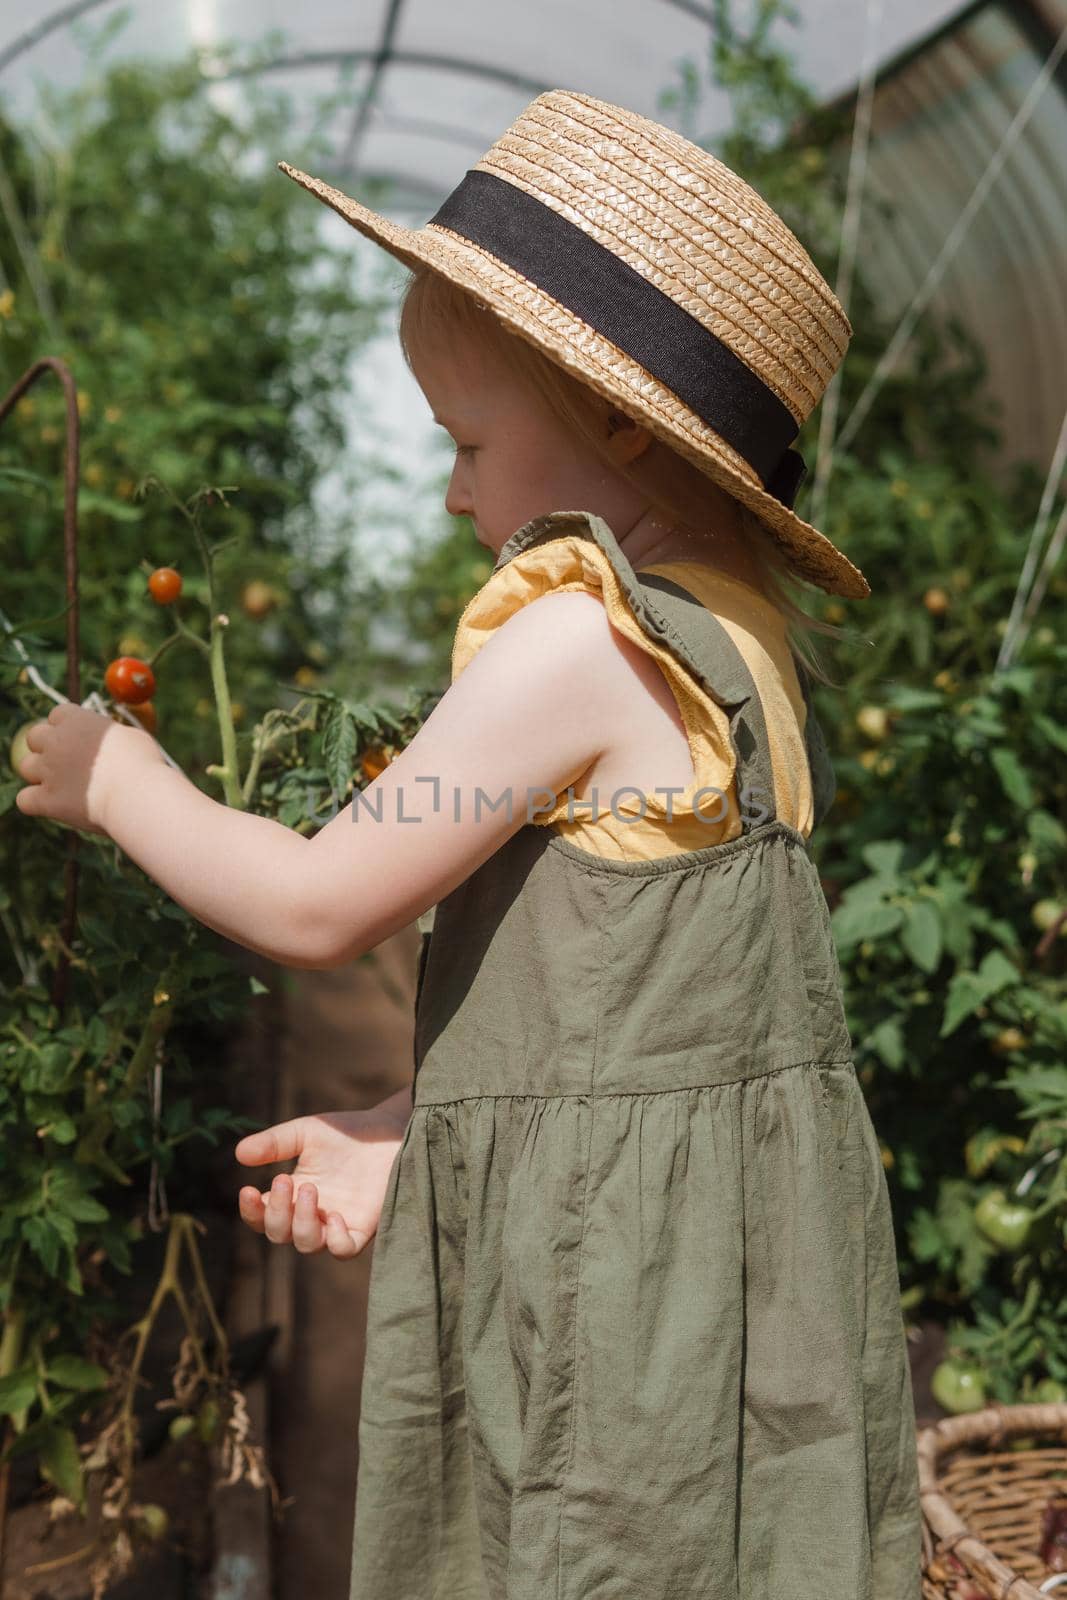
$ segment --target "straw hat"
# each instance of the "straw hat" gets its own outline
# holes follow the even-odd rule
[[[845,311],[795,235],[758,193],[713,155],[657,122],[586,94],[557,89],[538,95],[471,169],[424,227],[414,230],[391,222],[330,185],[281,161],[280,169],[408,266],[428,265],[471,293],[506,325],[670,446],[756,514],[778,541],[795,572],[830,593],[863,599],[871,592],[863,575],[824,535],[791,510],[807,464],[791,444],[841,363],[853,330]]]

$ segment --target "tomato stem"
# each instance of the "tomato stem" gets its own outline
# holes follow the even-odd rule
[[[246,809],[240,781],[235,728],[224,660],[224,629],[212,614],[210,660],[212,681],[215,694],[223,755],[222,770],[216,769],[216,775],[221,777],[226,804],[240,810]]]
[[[988,1345],[995,1345],[1003,1340],[1029,1320],[1036,1308],[1041,1286],[1037,1277],[1030,1279],[1019,1309],[1013,1318],[989,1338]]]
[[[263,758],[273,747],[289,737],[295,737],[302,729],[315,725],[299,716],[299,710],[291,711],[275,707],[268,710],[253,731],[253,749],[249,767],[243,786],[243,794],[246,807],[250,804],[256,787]]]
[[[20,1366],[25,1312],[23,1306],[9,1304],[5,1315],[2,1339],[0,1339],[0,1378],[7,1378]],[[14,1273],[12,1279],[12,1291],[14,1284]]]
[[[229,1374],[229,1342],[219,1320],[205,1278],[194,1232],[198,1224],[189,1213],[174,1213],[171,1217],[162,1269],[146,1313],[126,1331],[137,1336],[129,1368],[124,1375],[124,1392],[116,1421],[121,1432],[123,1494],[119,1503],[123,1510],[128,1502],[133,1472],[135,1441],[134,1399],[149,1339],[167,1294],[174,1298],[186,1327],[186,1334],[198,1377],[210,1386],[213,1376],[225,1382]],[[194,1279],[208,1321],[217,1342],[216,1373],[212,1373],[179,1273],[180,1249],[184,1243],[192,1264]]]
[[[206,641],[186,624],[179,614],[174,613],[175,632],[160,646],[156,653],[157,657],[181,638],[185,638],[199,649],[203,654],[209,654],[210,647]]]

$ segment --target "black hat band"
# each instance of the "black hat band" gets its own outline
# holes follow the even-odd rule
[[[788,447],[799,431],[795,418],[778,396],[724,343],[656,285],[561,214],[507,180],[480,169],[470,169],[429,222],[450,229],[513,268],[620,349],[661,382],[753,467],[766,490],[790,509],[807,470],[802,454]]]

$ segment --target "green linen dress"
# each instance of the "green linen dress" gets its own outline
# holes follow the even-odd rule
[[[759,787],[742,834],[723,843],[653,860],[601,860],[548,828],[529,823],[438,905],[419,956],[412,1113],[388,1181],[371,1267],[350,1600],[920,1600],[921,1533],[913,1407],[889,1197],[878,1144],[854,1067],[826,901],[803,835],[775,816],[760,700],[741,655],[714,614],[664,574],[637,576],[606,523],[591,514],[558,512],[526,523],[502,548],[495,569],[539,541],[577,532],[605,550],[642,625],[692,671],[728,713],[741,791]],[[805,732],[818,824],[834,795],[833,769],[810,707]]]

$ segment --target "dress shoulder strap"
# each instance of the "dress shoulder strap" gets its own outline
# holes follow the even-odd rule
[[[575,535],[593,540],[608,558],[639,624],[695,677],[727,714],[737,767],[735,779],[743,832],[775,818],[775,793],[762,703],[746,661],[720,620],[692,593],[662,573],[637,574],[606,521],[588,512],[555,512],[533,519],[511,536],[500,551],[494,572],[520,553],[542,542]]]
[[[737,762],[735,782],[743,833],[776,817],[775,790],[763,705],[745,659],[721,621],[691,592],[663,574],[651,573],[637,580],[650,606],[666,619],[675,638],[684,645],[689,667],[727,712],[731,741]]]

